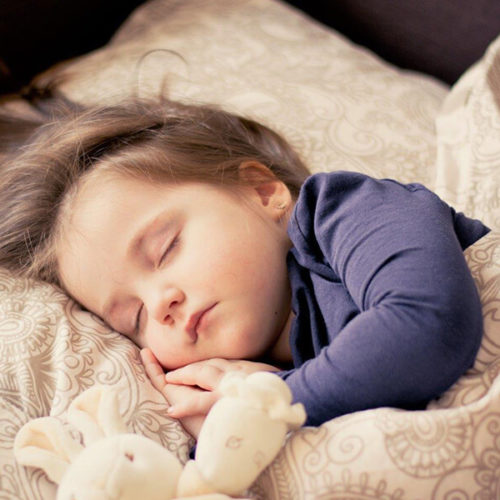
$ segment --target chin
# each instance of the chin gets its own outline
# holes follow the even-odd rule
[[[218,353],[214,353],[213,357],[219,357],[227,359],[238,359],[247,360],[256,359],[265,355],[272,347],[276,341],[276,335],[271,338],[265,332],[260,325],[256,325],[254,321],[252,324],[243,325],[241,324],[234,327],[238,332],[237,339],[233,333],[235,330],[225,332],[224,337],[217,339],[218,343],[221,348]]]
[[[261,358],[268,353],[272,346],[268,344],[261,344],[263,343],[257,345],[254,343],[245,348],[247,349],[243,348],[234,353],[233,359],[255,360]]]

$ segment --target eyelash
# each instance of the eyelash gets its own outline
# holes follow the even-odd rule
[[[160,258],[158,262],[157,267],[158,268],[162,265],[164,261],[171,251],[176,247],[179,242],[179,235],[176,235],[169,245]],[[140,331],[140,320],[142,309],[143,311],[144,304],[141,305],[136,315],[134,330],[135,335],[138,335]]]
[[[172,250],[176,247],[179,242],[179,235],[176,235],[170,243],[167,248],[159,259],[157,267],[160,267],[163,263],[166,258]]]
[[[140,308],[139,308],[137,313],[136,318],[134,329],[134,334],[137,335],[139,334],[140,328],[140,319],[142,310],[144,306],[144,304],[141,304]]]

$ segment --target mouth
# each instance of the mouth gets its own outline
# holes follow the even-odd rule
[[[190,316],[186,325],[185,330],[194,343],[196,341],[199,334],[198,329],[203,329],[204,323],[204,317],[210,310],[214,308],[217,303],[216,303],[202,310],[201,310]]]

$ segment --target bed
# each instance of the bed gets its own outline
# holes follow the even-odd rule
[[[486,333],[474,365],[449,390],[422,411],[410,412],[386,407],[347,415],[313,428],[304,428],[290,435],[281,452],[250,489],[249,496],[258,499],[375,499],[379,500],[456,499],[499,499],[500,489],[500,38],[492,40],[482,56],[451,86],[431,76],[396,67],[280,0],[150,0],[137,8],[104,47],[60,65],[59,89],[68,97],[81,103],[114,102],[130,95],[149,97],[168,90],[169,97],[184,101],[213,103],[260,120],[278,130],[296,147],[313,172],[343,169],[427,185],[458,210],[483,220],[493,230],[466,251],[466,257],[481,296]],[[7,270],[0,270],[0,499],[52,499],[57,489],[40,470],[17,466],[11,447],[17,430],[28,420],[45,415],[62,416],[75,396],[97,383],[119,387],[121,409],[130,430],[158,441],[185,462],[193,442],[176,420],[166,417],[164,398],[154,390],[144,373],[136,347],[50,285],[12,277]],[[12,113],[25,113],[24,103],[15,100],[5,104]]]

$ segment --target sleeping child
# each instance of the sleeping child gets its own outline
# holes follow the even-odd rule
[[[309,425],[318,425],[339,415],[382,406],[419,410],[453,384],[473,363],[482,338],[482,312],[478,294],[462,252],[488,232],[488,227],[455,211],[425,187],[343,171],[311,175],[298,156],[283,138],[262,124],[213,107],[162,102],[131,101],[114,106],[85,108],[67,103],[57,109],[57,98],[36,123],[18,122],[18,127],[34,131],[19,148],[19,133],[3,166],[0,182],[0,263],[18,273],[53,283],[140,347],[147,374],[170,403],[169,410],[195,437],[208,410],[218,398],[217,385],[227,371],[273,371],[288,383],[295,401],[305,404]]]

